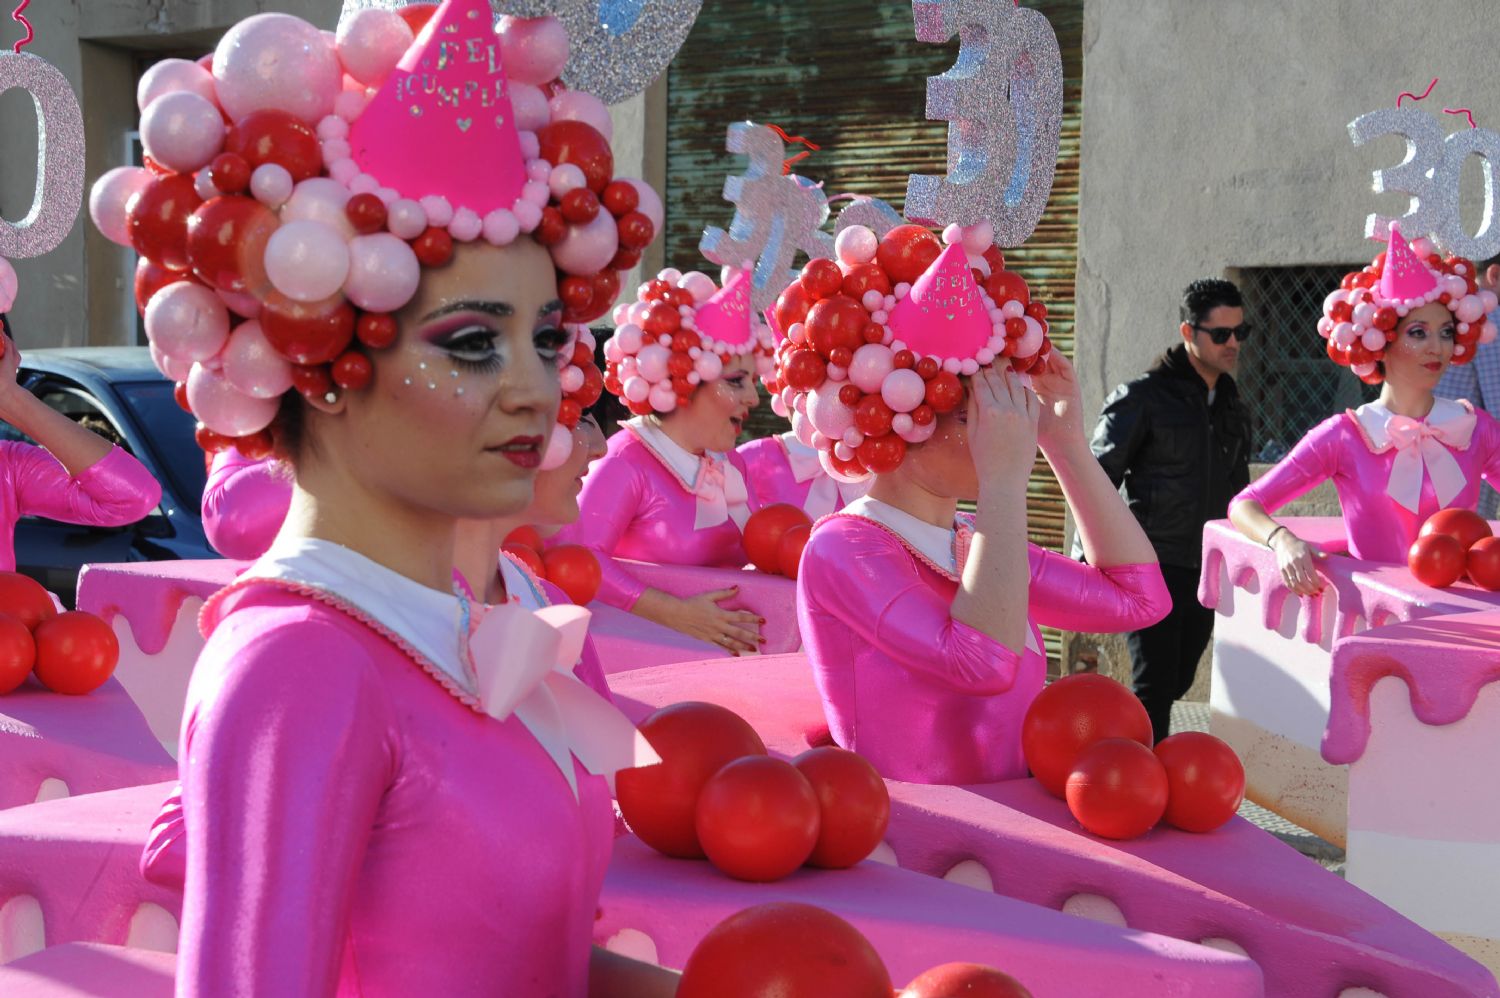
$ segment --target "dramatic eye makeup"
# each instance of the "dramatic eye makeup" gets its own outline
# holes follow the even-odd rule
[[[480,372],[497,370],[503,362],[498,343],[502,336],[501,323],[516,316],[514,308],[506,302],[483,300],[461,300],[444,305],[423,316],[422,323],[434,325],[425,336],[428,342],[446,353],[456,365]],[[538,310],[538,326],[531,335],[539,356],[548,361],[555,361],[570,337],[561,324],[561,303],[553,300]],[[476,313],[501,322],[475,320]]]

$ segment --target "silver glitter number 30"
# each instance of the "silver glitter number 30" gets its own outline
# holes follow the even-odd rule
[[[811,258],[833,257],[833,237],[819,230],[829,216],[828,201],[821,190],[798,176],[781,173],[786,155],[784,142],[771,128],[749,122],[730,124],[726,144],[727,151],[746,156],[749,162],[745,175],[725,178],[724,198],[737,207],[729,231],[714,227],[706,228],[699,249],[707,259],[723,265],[737,266],[753,260],[752,299],[756,314],[771,306],[795,275],[791,265],[799,251]]]
[[[84,174],[84,131],[80,106],[72,87],[60,71],[41,58],[25,53],[0,52],[0,93],[18,87],[29,92],[36,109],[38,125],[38,156],[35,192],[27,213],[17,224],[0,218],[0,257],[16,259],[41,256],[59,245],[73,226],[82,202]]]
[[[906,218],[927,225],[972,224],[986,218],[993,223],[998,246],[1018,246],[1036,229],[1051,191],[1058,147],[1063,95],[1062,67],[1057,37],[1045,17],[1037,11],[1013,6],[1012,0],[912,0],[917,39],[942,44],[958,34],[961,46],[956,64],[947,72],[928,81],[926,117],[949,122],[947,176],[912,174],[909,179],[905,208]]]
[[[1468,128],[1444,137],[1442,125],[1432,116],[1415,108],[1386,108],[1362,115],[1347,126],[1354,144],[1359,147],[1379,136],[1394,134],[1404,137],[1407,148],[1404,160],[1395,166],[1373,171],[1373,188],[1377,193],[1394,192],[1409,195],[1409,212],[1395,219],[1372,212],[1367,218],[1366,236],[1383,237],[1392,221],[1398,221],[1406,235],[1431,234],[1445,250],[1480,261],[1500,253],[1500,225],[1496,225],[1497,179],[1493,165],[1500,161],[1500,135],[1483,128]],[[1485,189],[1484,207],[1478,231],[1471,235],[1464,229],[1459,208],[1459,183],[1462,166],[1470,155],[1480,156]]]

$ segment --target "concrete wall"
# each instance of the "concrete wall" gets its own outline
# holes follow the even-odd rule
[[[1371,193],[1371,170],[1400,162],[1403,143],[1392,136],[1355,149],[1345,125],[1363,112],[1393,105],[1400,91],[1422,92],[1434,76],[1441,79],[1425,108],[1470,106],[1479,125],[1500,130],[1496,7],[1492,0],[1239,0],[1087,0],[1084,38],[1084,97],[1077,318],[1077,357],[1086,410],[1095,412],[1111,387],[1142,370],[1156,354],[1176,340],[1176,301],[1187,282],[1237,267],[1340,263],[1371,258],[1378,247],[1362,238],[1368,212],[1404,213],[1404,197]],[[1478,195],[1465,213],[1473,232]],[[1468,178],[1477,193],[1478,166],[1470,163]]]

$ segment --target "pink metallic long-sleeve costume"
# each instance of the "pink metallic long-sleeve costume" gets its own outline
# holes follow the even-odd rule
[[[302,552],[338,571],[242,580],[213,599],[203,614],[209,638],[191,681],[182,742],[183,805],[188,846],[178,994],[264,994],[457,995],[494,993],[584,995],[592,922],[613,835],[607,784],[576,767],[577,800],[559,767],[516,713],[501,722],[476,709],[452,667],[427,655],[458,657],[458,599],[417,585],[334,544],[302,541]]]
[[[1155,564],[1094,568],[1034,546],[1030,548],[1029,634],[1026,651],[1021,655],[949,615],[958,588],[966,530],[942,530],[884,503],[864,497],[816,525],[803,555],[798,582],[798,619],[833,736],[838,744],[864,755],[885,777],[913,782],[966,784],[1021,778],[1027,773],[1020,742],[1020,720],[1044,683],[1046,667],[1037,624],[1086,631],[1124,631],[1152,624],[1168,610],[1170,600]]]
[[[15,570],[14,526],[22,516],[39,516],[70,523],[98,526],[122,526],[141,519],[161,502],[161,486],[140,462],[118,447],[74,477],[44,448],[19,442],[0,442],[0,570]]]
[[[1332,480],[1339,497],[1351,555],[1360,559],[1402,564],[1423,522],[1439,509],[1456,506],[1473,509],[1477,503],[1481,478],[1500,483],[1500,425],[1489,415],[1464,402],[1435,399],[1432,411],[1422,422],[1394,415],[1379,401],[1329,418],[1311,430],[1281,462],[1237,496],[1234,501],[1255,500],[1271,513],[1326,481]]]
[[[557,542],[583,544],[597,553],[604,578],[597,598],[625,610],[632,607],[647,587],[616,559],[699,566],[740,567],[748,561],[742,545],[741,525],[748,514],[745,491],[746,467],[737,453],[699,458],[672,444],[658,428],[633,419],[608,440],[606,455],[591,466],[579,497],[580,519],[559,533]]]
[[[736,449],[744,464],[750,507],[753,511],[780,502],[800,507],[814,520],[843,508],[846,503],[868,491],[868,483],[845,483],[837,481],[827,474],[818,457],[818,451],[799,441],[793,432],[749,441]]]
[[[227,448],[214,455],[205,487],[201,509],[205,533],[210,544],[224,557],[241,560],[255,560],[269,549],[285,518],[291,499],[291,482],[280,463],[271,459],[250,459],[233,448]]]

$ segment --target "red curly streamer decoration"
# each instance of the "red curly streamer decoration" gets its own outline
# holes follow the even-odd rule
[[[783,161],[782,175],[790,175],[792,165],[810,156],[812,151],[821,151],[821,146],[802,136],[790,136],[780,127],[774,124],[768,124],[767,127],[777,134],[784,142],[804,145],[806,149]]]
[[[1396,106],[1399,108],[1403,99],[1410,97],[1414,100],[1419,101],[1428,97],[1438,82],[1438,78],[1433,78],[1425,91],[1419,96],[1409,91],[1404,91],[1398,95]]]
[[[1471,110],[1467,108],[1442,108],[1445,114],[1455,115],[1462,114],[1466,117],[1471,128],[1477,128]]]
[[[25,29],[25,36],[14,44],[13,51],[18,54],[22,52],[23,47],[31,42],[34,38],[34,31],[32,25],[23,13],[28,7],[31,0],[19,0],[19,4],[11,15],[11,19],[21,24]]]

